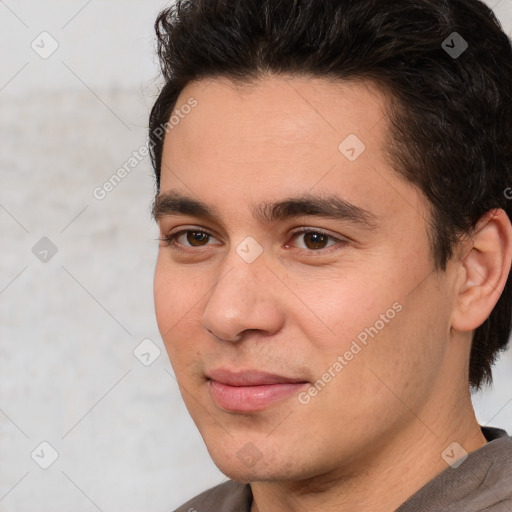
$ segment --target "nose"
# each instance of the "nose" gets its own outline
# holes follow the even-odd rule
[[[247,331],[256,331],[263,335],[269,335],[277,333],[282,327],[284,323],[284,313],[279,301],[279,290],[283,296],[282,285],[269,268],[262,257],[251,263],[244,261],[234,250],[226,264],[206,303],[201,320],[203,327],[218,339],[231,342],[238,342],[244,338]]]

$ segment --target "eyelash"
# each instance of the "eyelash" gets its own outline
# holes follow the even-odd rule
[[[176,242],[176,239],[189,232],[201,233],[211,237],[215,237],[210,233],[202,229],[197,229],[192,227],[190,228],[184,229],[159,238],[159,241],[166,244],[165,246],[184,253],[196,252],[201,246],[195,248],[182,245]],[[291,233],[292,239],[298,235],[311,233],[323,235],[338,243],[335,245],[319,249],[306,249],[298,248],[298,251],[310,253],[322,253],[331,252],[331,250],[338,250],[349,242],[347,240],[339,239],[321,230],[303,227],[296,230]],[[335,247],[341,245],[341,247]]]

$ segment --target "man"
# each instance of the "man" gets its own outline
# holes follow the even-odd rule
[[[469,392],[491,382],[491,366],[499,351],[505,348],[511,328],[512,188],[512,48],[490,9],[477,0],[189,0],[162,12],[156,23],[164,86],[150,114],[150,142],[158,189],[153,211],[162,233],[154,284],[157,320],[182,396],[215,464],[230,479],[188,502],[179,511],[217,512],[340,511],[390,512],[512,511],[512,440],[505,430],[478,425]]]

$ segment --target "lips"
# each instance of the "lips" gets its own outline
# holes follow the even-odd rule
[[[235,372],[225,369],[217,369],[209,373],[209,391],[211,399],[222,409],[229,412],[256,412],[264,410],[274,403],[290,397],[299,392],[304,387],[310,384],[305,379],[284,376],[255,370],[250,370]]]
[[[295,383],[301,383],[308,382],[304,379],[287,377],[275,374],[254,370],[250,370],[235,372],[225,369],[217,369],[210,372],[209,377],[211,380],[232,386],[251,386]]]

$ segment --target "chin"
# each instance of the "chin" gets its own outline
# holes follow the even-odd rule
[[[232,467],[228,468],[219,464],[215,463],[218,468],[224,475],[230,479],[235,481],[241,484],[245,484],[257,481],[261,481],[258,475],[251,471],[247,470],[248,471],[237,470]]]
[[[223,465],[215,463],[219,470],[230,479],[242,484],[257,482],[272,482],[293,479],[293,477],[283,475],[273,470],[249,468],[237,467],[233,465]]]
[[[301,479],[303,477],[297,467],[296,461],[279,461],[274,458],[270,458],[262,453],[258,454],[252,451],[251,443],[247,443],[247,445],[237,452],[231,452],[221,451],[225,446],[220,447],[215,450],[209,450],[210,455],[214,463],[221,472],[229,478],[240,483],[281,481]]]

